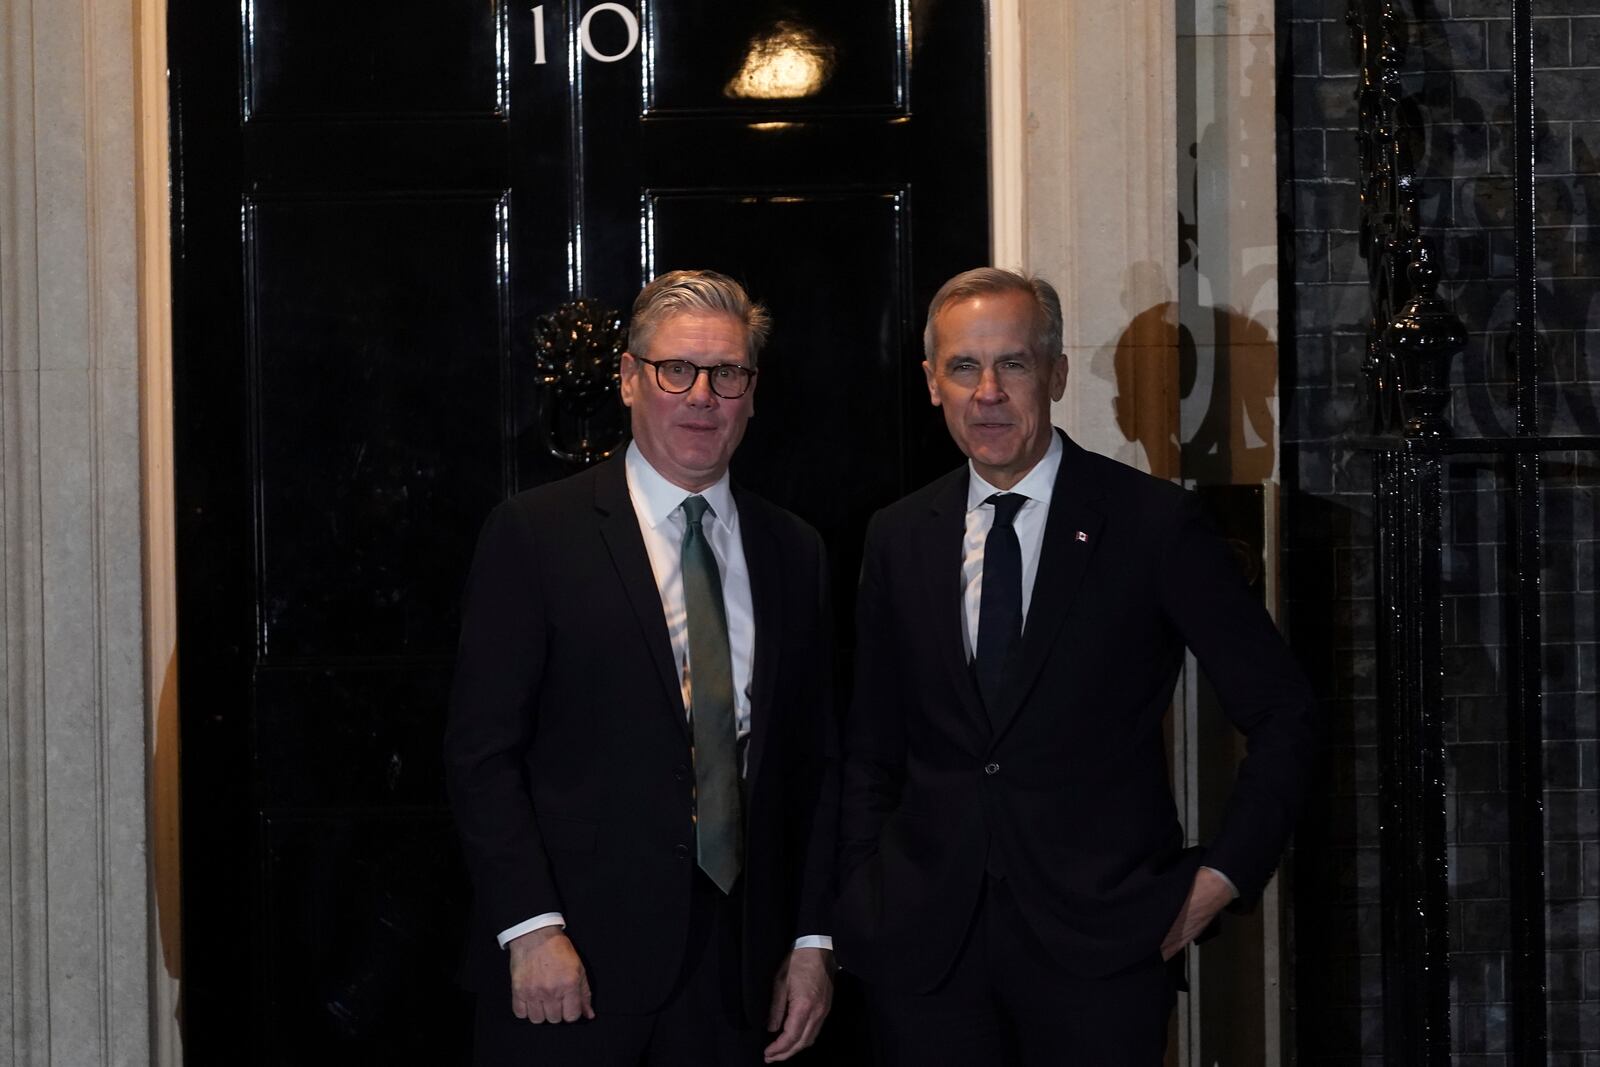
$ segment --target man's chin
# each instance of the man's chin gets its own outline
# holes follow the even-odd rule
[[[988,429],[980,427],[970,427],[964,435],[966,442],[974,453],[998,457],[1012,457],[1021,450],[1022,439],[1016,428],[1008,425]]]
[[[1008,469],[1017,465],[1022,451],[1016,448],[977,447],[968,454],[974,463],[982,467],[994,469]]]
[[[674,464],[677,470],[684,479],[693,483],[708,486],[720,479],[727,467],[714,456],[690,455],[674,456]]]
[[[686,463],[713,464],[718,456],[722,455],[724,439],[722,434],[712,431],[694,431],[680,430],[675,437],[676,450],[679,457]]]

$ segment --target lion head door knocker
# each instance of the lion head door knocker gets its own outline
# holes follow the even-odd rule
[[[541,428],[548,451],[562,461],[587,466],[611,456],[626,440],[627,431],[618,400],[621,356],[626,346],[626,333],[620,314],[594,300],[579,299],[535,320],[533,358]]]

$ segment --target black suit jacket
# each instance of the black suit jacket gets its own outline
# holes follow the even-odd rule
[[[1076,446],[1062,434],[1065,449],[1051,503],[1021,649],[1007,676],[994,729],[978,694],[964,650],[960,580],[968,474],[964,467],[876,514],[869,530],[859,599],[855,694],[845,728],[839,899],[835,908],[835,943],[842,965],[890,987],[919,992],[934,987],[953,960],[977,903],[990,850],[996,851],[1013,893],[1039,941],[1068,973],[1096,978],[1154,959],[1202,861],[1228,874],[1246,898],[1259,894],[1279,858],[1302,799],[1315,746],[1314,703],[1304,678],[1222,541],[1204,523],[1192,494]],[[1187,644],[1249,744],[1222,827],[1208,847],[1186,850],[1169,781],[1161,728]]]
[[[445,746],[449,794],[475,893],[466,976],[481,993],[509,996],[508,962],[494,935],[537,914],[559,910],[590,978],[596,1012],[641,1013],[659,1009],[680,976],[696,867],[691,740],[660,598],[618,457],[582,474],[523,493],[497,508],[484,527],[469,581]],[[775,971],[798,935],[827,932],[837,815],[829,607],[822,545],[814,530],[789,513],[734,488],[756,622],[746,782],[742,960],[747,1011],[764,1021]]]

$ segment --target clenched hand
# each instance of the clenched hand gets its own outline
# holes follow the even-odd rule
[[[533,1023],[575,1022],[581,1018],[594,1018],[589,985],[583,965],[572,943],[557,925],[533,931],[513,939],[507,946],[510,959],[513,1013]]]

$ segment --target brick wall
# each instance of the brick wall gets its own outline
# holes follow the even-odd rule
[[[1283,441],[1286,618],[1292,639],[1325,699],[1331,727],[1329,763],[1296,849],[1296,1029],[1300,1063],[1377,1063],[1382,1049],[1373,575],[1369,462],[1346,439],[1362,427],[1360,371],[1369,301],[1358,241],[1355,64],[1342,0],[1288,0],[1279,6],[1280,208],[1284,266]],[[1405,115],[1420,175],[1423,228],[1441,254],[1444,295],[1469,328],[1469,345],[1455,363],[1451,420],[1461,437],[1512,432],[1508,337],[1513,322],[1509,3],[1504,0],[1433,0],[1399,5],[1409,27]],[[1450,803],[1454,1051],[1460,1064],[1505,1063],[1507,871],[1504,602],[1497,596],[1510,581],[1506,537],[1510,480],[1504,463],[1455,463],[1447,476],[1444,632]],[[1600,455],[1556,457],[1546,465],[1544,562],[1549,984],[1552,1063],[1600,1065],[1600,849],[1596,810],[1596,572]],[[1587,224],[1589,206],[1600,212],[1600,8],[1591,0],[1535,0],[1538,202],[1542,428],[1550,432],[1600,434],[1600,229]]]

